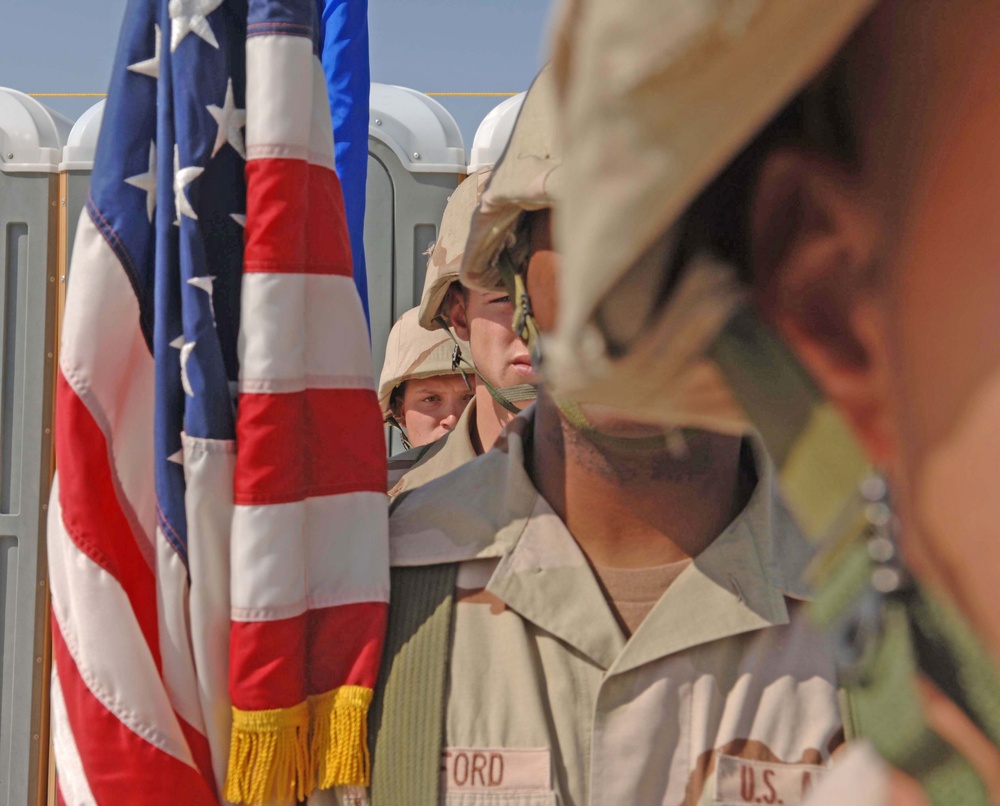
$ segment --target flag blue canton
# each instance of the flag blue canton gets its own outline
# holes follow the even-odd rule
[[[154,458],[159,527],[186,563],[187,545],[182,457],[182,433],[205,439],[232,440],[235,436],[234,392],[238,374],[237,347],[246,201],[244,127],[245,49],[249,9],[241,0],[164,0],[154,2],[132,1],[124,19],[93,176],[89,211],[121,259],[139,300],[142,330],[154,358],[156,391]],[[257,23],[276,18],[278,26],[294,20],[276,3],[267,3],[270,17],[257,16]]]

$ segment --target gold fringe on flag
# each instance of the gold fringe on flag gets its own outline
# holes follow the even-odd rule
[[[304,799],[313,791],[308,737],[310,716],[308,702],[303,702],[289,708],[254,711],[243,711],[234,707],[230,751],[225,790],[225,799],[233,803],[243,803],[255,806],[290,806]]]
[[[310,780],[318,789],[327,789],[334,786],[368,786],[370,782],[370,761],[367,742],[367,713],[374,694],[371,689],[359,686],[343,686],[325,693],[308,698],[311,721]]]

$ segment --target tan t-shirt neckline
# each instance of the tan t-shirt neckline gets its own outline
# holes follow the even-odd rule
[[[592,566],[598,582],[618,622],[627,636],[631,636],[670,586],[691,563],[691,558],[659,566],[639,568],[617,568]]]

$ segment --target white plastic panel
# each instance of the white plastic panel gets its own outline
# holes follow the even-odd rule
[[[92,169],[106,101],[102,100],[85,111],[75,123],[70,131],[62,153],[62,162],[58,168],[62,171]]]
[[[72,121],[22,92],[0,86],[0,171],[7,173],[55,173],[62,155],[62,150],[72,127]]]
[[[404,167],[412,173],[465,173],[465,147],[458,124],[446,109],[437,101],[415,90],[399,86],[373,83],[371,87],[370,100],[369,136],[386,144],[396,155]]]
[[[484,117],[477,130],[473,141],[468,172],[472,173],[482,168],[495,165],[502,155],[510,138],[512,131],[526,94],[522,92],[500,103]]]

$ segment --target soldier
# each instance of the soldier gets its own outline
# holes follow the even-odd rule
[[[455,344],[445,333],[425,331],[417,322],[418,308],[413,308],[402,315],[390,331],[378,394],[385,422],[399,429],[407,446],[417,447],[433,443],[452,431],[472,398],[471,374],[453,363]]]
[[[504,292],[481,294],[465,291],[458,280],[471,219],[492,169],[484,168],[465,179],[450,199],[442,219],[439,236],[430,256],[419,312],[419,325],[439,335],[444,332],[454,338],[454,331],[466,344],[454,356],[464,366],[477,368],[471,375],[474,386],[474,397],[453,430],[438,442],[394,456],[389,463],[389,495],[393,497],[445,474],[471,460],[491,447],[505,425],[535,398],[534,376],[527,348],[523,342],[514,336],[509,326],[512,307]]]
[[[607,408],[586,408],[551,396],[541,389],[536,405],[513,420],[492,450],[461,469],[397,498],[390,521],[393,597],[379,699],[371,724],[375,742],[373,794],[375,804],[461,802],[604,804],[771,802],[797,804],[843,738],[832,658],[804,615],[801,572],[811,552],[777,500],[768,458],[755,437],[692,430],[670,435]],[[513,296],[517,329],[537,347],[536,334],[552,325],[559,260],[550,243],[549,207],[563,198],[560,158],[552,140],[550,73],[544,70],[528,93],[509,145],[474,220],[461,277],[472,293]]]
[[[829,627],[862,732],[899,771],[890,779],[862,749],[824,784],[823,803],[895,803],[974,804],[1000,801],[1000,684],[984,648],[1000,659],[1000,621],[993,595],[1000,580],[995,484],[1000,453],[1000,241],[995,221],[1000,183],[1000,97],[996,92],[1000,5],[969,0],[774,0],[752,3],[579,0],[566,3],[556,54],[567,149],[567,195],[556,229],[566,253],[560,331],[547,353],[549,373],[563,393],[620,404],[664,425],[716,422],[730,428],[749,417],[768,440],[795,515],[809,533],[834,545],[821,570],[816,617]],[[883,480],[860,478],[867,463],[879,469],[893,492],[892,511]]]

